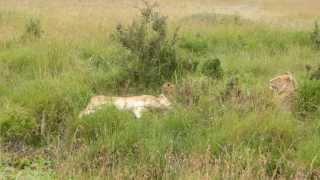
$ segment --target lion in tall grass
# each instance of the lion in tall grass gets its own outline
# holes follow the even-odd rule
[[[111,105],[115,106],[118,110],[125,110],[133,112],[133,113],[137,119],[141,118],[143,112],[147,111],[152,109],[163,110],[170,108],[171,104],[171,103],[167,98],[165,95],[161,94],[160,96],[156,97],[157,96],[145,95],[138,96],[124,97],[114,97],[99,95],[101,96],[95,96],[91,98],[87,106],[84,110],[80,112],[79,117],[80,118],[87,115],[94,113],[102,108],[107,105]]]
[[[275,95],[275,99],[279,102],[280,102],[281,106],[286,109],[291,109],[296,92],[297,87],[297,83],[295,79],[292,74],[293,73],[288,72],[286,73],[275,77],[269,81],[269,88],[273,91]]]

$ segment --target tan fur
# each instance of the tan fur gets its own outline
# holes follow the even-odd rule
[[[293,99],[295,95],[296,87],[297,89],[297,84],[295,79],[292,74],[292,73],[289,72],[282,75],[277,76],[269,81],[269,88],[273,91],[275,95],[275,99],[280,102],[281,105],[286,109],[291,109]]]
[[[143,112],[147,110],[154,109],[160,109],[160,110],[169,108],[171,105],[170,101],[162,94],[160,96],[156,97],[157,96],[146,95],[127,97],[116,97],[100,96],[96,96],[92,97],[88,105],[87,106],[79,115],[80,118],[86,115],[92,114],[93,113],[100,109],[105,105],[112,105],[116,107],[117,109],[121,110],[125,110],[132,111],[136,117],[136,118],[140,118],[141,117]]]
[[[166,96],[169,97],[174,97],[176,94],[176,88],[174,84],[169,82],[166,82],[166,84],[165,82],[161,88],[162,93]]]
[[[270,80],[270,87],[274,92],[278,94],[282,94],[286,93],[293,92],[296,90],[296,81],[293,76],[290,72],[289,72],[282,75],[277,76],[274,78]]]

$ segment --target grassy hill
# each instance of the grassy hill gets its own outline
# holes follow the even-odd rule
[[[122,24],[125,31],[134,22],[141,22],[140,8],[144,7],[142,1],[72,1],[27,0],[23,1],[0,1],[0,179],[143,179],[257,179],[316,179],[320,178],[320,93],[320,80],[310,80],[310,73],[316,71],[320,62],[320,32],[314,25],[320,13],[316,11],[320,4],[316,1],[213,1],[162,1],[158,3],[161,14],[167,15],[165,37],[158,49],[151,47],[153,38],[158,38],[150,28],[139,37],[139,32],[120,37],[117,25]],[[125,96],[146,94],[159,95],[162,81],[170,81],[176,85],[178,93],[172,100],[174,108],[167,112],[147,112],[139,121],[129,112],[121,112],[112,107],[104,109],[91,116],[79,120],[78,115],[93,95]],[[292,111],[284,111],[277,103],[268,86],[270,78],[291,71],[299,83]],[[152,70],[140,69],[141,62],[149,63],[149,59],[176,63],[172,74],[153,72],[153,68],[160,69],[156,64],[145,66]],[[213,75],[203,71],[213,59],[218,59],[221,64],[221,76],[216,76],[217,69],[209,70]],[[236,83],[230,91],[230,83],[236,79]],[[178,37],[173,38],[177,28]],[[124,42],[135,42],[134,46]],[[308,72],[305,66],[313,68]],[[232,90],[237,90],[238,94],[234,95]],[[149,80],[154,76],[158,81]],[[166,66],[165,70],[173,66]]]

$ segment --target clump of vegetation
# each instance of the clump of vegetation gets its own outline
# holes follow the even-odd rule
[[[311,40],[313,44],[315,47],[315,48],[320,49],[320,30],[318,22],[315,22],[314,29],[312,33],[311,34]]]
[[[201,69],[201,73],[205,75],[214,79],[222,79],[223,77],[223,71],[220,60],[217,58],[207,58],[202,65]]]
[[[118,25],[116,34],[119,41],[123,46],[131,51],[138,58],[128,60],[130,75],[135,81],[148,87],[148,86],[161,85],[165,81],[170,80],[177,68],[178,60],[176,50],[177,32],[174,33],[171,38],[168,31],[167,18],[155,10],[155,4],[150,4],[145,1],[146,7],[141,9],[141,14],[138,20],[135,20],[129,27],[123,27],[122,25]]]
[[[307,80],[303,82],[303,84],[299,87],[298,91],[297,104],[298,112],[302,114],[303,115],[311,114],[314,113],[319,112],[320,102],[320,81],[317,81]]]
[[[0,134],[4,142],[30,142],[34,140],[37,135],[35,132],[36,132],[37,126],[36,120],[28,110],[20,106],[14,105],[12,105],[5,109],[0,112]]]
[[[25,27],[25,31],[23,35],[22,34],[22,38],[23,40],[30,39],[28,40],[32,39],[30,40],[40,39],[42,36],[43,32],[40,19],[36,18],[31,18],[26,22]]]

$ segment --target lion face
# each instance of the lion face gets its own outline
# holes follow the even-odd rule
[[[162,93],[167,96],[171,96],[175,94],[176,90],[176,89],[175,85],[169,82],[165,82],[167,83],[164,83],[161,89]]]
[[[296,82],[291,73],[286,73],[286,74],[278,76],[270,80],[269,84],[269,88],[275,92],[275,93],[279,94],[286,93],[290,93],[294,91],[295,91],[296,87]]]

